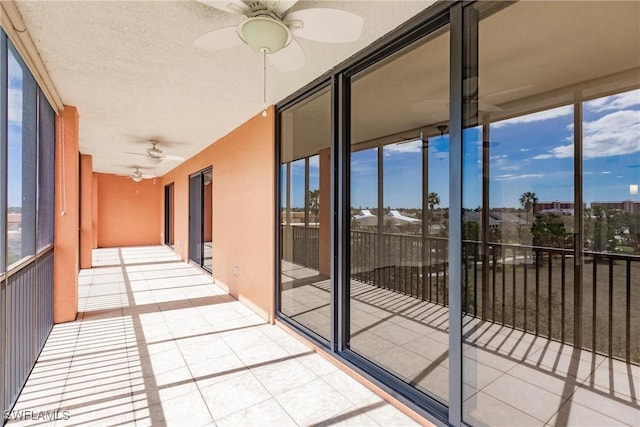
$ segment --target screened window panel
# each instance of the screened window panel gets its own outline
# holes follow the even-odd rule
[[[54,229],[54,179],[55,157],[54,153],[55,149],[55,113],[40,90],[39,105],[39,140],[38,148],[39,152],[38,161],[38,210],[37,214],[38,224],[37,247],[38,251],[53,243]]]

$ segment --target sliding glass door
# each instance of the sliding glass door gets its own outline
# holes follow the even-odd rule
[[[280,208],[280,229],[281,247],[280,260],[281,281],[279,297],[280,305],[279,309],[297,323],[325,340],[331,340],[332,315],[331,308],[330,206],[331,140],[331,100],[329,87],[324,87],[306,101],[282,113],[281,129],[280,170],[281,199]]]
[[[611,425],[631,425],[639,423],[637,403],[640,323],[640,247],[637,239],[640,204],[637,197],[640,160],[640,5],[636,2],[521,2],[502,4],[479,2],[464,8],[465,41],[463,84],[464,119],[462,171],[463,239],[462,249],[463,353],[463,420],[472,425]]]
[[[174,182],[165,186],[164,191],[164,244],[170,246],[172,249],[174,246]]]
[[[212,272],[213,237],[212,233],[213,225],[213,194],[212,171],[211,167],[190,176],[189,181],[189,259],[208,272]]]
[[[349,174],[349,214],[350,256],[347,260],[349,273],[348,324],[348,348],[405,383],[427,394],[443,404],[448,402],[449,353],[448,348],[448,281],[447,274],[448,252],[448,157],[449,25],[444,25],[413,45],[367,69],[351,77],[350,113],[351,117]]]
[[[278,189],[279,317],[326,346],[328,351],[400,398],[449,425],[638,425],[640,363],[640,2],[436,2],[420,17],[332,72],[332,76],[279,106]],[[319,164],[319,180],[314,177],[314,165]]]

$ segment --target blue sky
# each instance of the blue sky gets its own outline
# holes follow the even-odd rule
[[[22,100],[23,72],[21,67],[11,51],[9,51],[8,60],[8,150],[7,154],[9,162],[8,167],[8,185],[7,187],[8,207],[18,207],[22,206],[22,109],[23,111]]]
[[[492,124],[490,130],[490,204],[492,208],[507,207],[519,207],[519,196],[526,191],[534,191],[540,201],[572,201],[574,190],[573,152],[574,148],[573,109],[570,105],[498,122]],[[640,194],[630,194],[630,184],[640,184],[640,89],[590,101],[583,103],[583,141],[584,201],[588,204],[594,201],[640,200]],[[384,166],[384,206],[395,208],[415,208],[421,206],[421,142],[415,141],[385,146],[383,150]],[[356,207],[377,207],[377,154],[375,148],[351,154],[351,206]],[[477,208],[481,203],[481,129],[465,130],[464,139],[464,208]],[[448,207],[448,137],[444,136],[429,139],[430,190],[439,194],[442,207]],[[292,167],[292,205],[301,207],[304,193],[304,168],[301,163]],[[312,182],[317,183],[317,162],[312,162]]]

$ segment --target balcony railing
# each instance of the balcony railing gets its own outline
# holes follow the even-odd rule
[[[566,249],[463,241],[463,310],[465,314],[570,344],[576,344],[575,318],[580,317],[581,346],[609,356],[640,363],[640,280],[640,256],[585,252],[583,267],[575,264],[575,251]],[[448,240],[444,238],[357,231],[352,231],[351,248],[351,278],[379,287],[410,295],[437,304],[448,305]],[[576,274],[582,274],[582,284],[575,280]]]
[[[580,266],[572,249],[566,249],[471,241],[463,241],[463,312],[468,315],[573,345],[577,343],[582,347],[612,357],[640,364],[640,256],[583,251],[583,262]],[[440,237],[428,237],[357,230],[351,232],[351,275],[352,279],[444,306],[448,306],[448,239]],[[318,269],[318,228],[291,227],[292,262],[309,268]]]
[[[319,269],[319,227],[306,227],[303,225],[294,225],[281,227],[281,242],[285,243],[281,245],[281,259],[315,270]]]

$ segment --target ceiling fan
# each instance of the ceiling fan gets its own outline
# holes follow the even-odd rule
[[[162,150],[156,146],[161,142],[153,139],[148,141],[152,146],[146,149],[146,154],[140,153],[127,152],[126,154],[131,154],[135,155],[144,156],[149,160],[157,164],[164,160],[175,161],[185,161],[184,157],[174,155],[164,154]]]
[[[152,179],[157,177],[154,175],[142,174],[144,173],[140,170],[144,168],[143,167],[137,166],[133,166],[131,167],[135,169],[134,170],[131,174],[127,175],[119,175],[121,176],[125,176],[129,179],[131,179],[135,182],[140,182],[144,179]]]
[[[363,18],[350,12],[328,8],[310,8],[289,12],[290,8],[297,3],[297,0],[264,0],[260,1],[224,0],[197,0],[204,4],[231,14],[247,16],[239,25],[222,28],[205,34],[194,41],[195,46],[203,49],[215,51],[224,49],[244,43],[270,60],[273,65],[284,72],[298,69],[304,65],[305,55],[296,37],[324,43],[344,43],[356,41],[360,37],[364,22]]]

